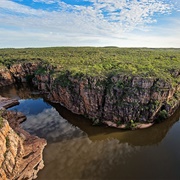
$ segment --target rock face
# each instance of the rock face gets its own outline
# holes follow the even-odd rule
[[[45,92],[49,92],[48,100],[59,102],[67,108],[73,112],[77,114],[81,114],[93,119],[98,119],[103,122],[110,121],[117,123],[127,123],[133,120],[133,122],[152,122],[156,119],[160,119],[166,118],[174,113],[177,108],[178,108],[180,100],[179,93],[179,86],[174,87],[169,83],[159,79],[151,78],[134,77],[122,75],[118,75],[107,78],[106,79],[98,77],[90,77],[84,78],[71,76],[68,72],[63,78],[58,80],[54,79],[49,76],[40,76],[42,75],[35,76],[35,84],[37,85],[38,89]]]
[[[15,82],[14,78],[13,78],[11,73],[8,69],[4,67],[2,69],[0,66],[0,87],[12,84]]]
[[[0,152],[1,150],[0,157],[0,179],[5,180],[9,179],[13,180],[18,179],[35,179],[37,176],[37,172],[44,167],[42,156],[42,152],[46,144],[46,141],[35,136],[33,136],[28,133],[22,129],[20,128],[19,123],[25,120],[27,118],[22,114],[20,113],[7,111],[1,107],[0,126]]]
[[[130,122],[139,122],[143,123],[152,122],[156,120],[160,121],[173,114],[180,104],[180,84],[177,83],[176,86],[172,86],[172,84],[161,79],[155,78],[150,78],[128,75],[109,75],[109,77],[87,77],[79,75],[73,75],[68,71],[64,74],[59,75],[59,77],[53,77],[53,67],[48,65],[27,63],[27,64],[14,65],[10,67],[10,71],[15,79],[19,81],[24,82],[25,77],[33,76],[33,83],[40,91],[48,93],[48,97],[50,101],[59,102],[71,111],[77,114],[81,114],[93,119],[96,122],[103,122],[110,121],[116,124],[126,124]],[[180,75],[180,72],[170,72],[173,77],[178,79]]]
[[[21,64],[15,64],[11,66],[9,70],[16,82],[26,82],[33,77],[35,72],[37,69],[39,65],[39,63],[23,63]]]

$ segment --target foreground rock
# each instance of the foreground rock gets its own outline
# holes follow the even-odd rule
[[[6,109],[19,104],[18,100],[14,99],[7,98],[0,96],[0,110],[2,108],[6,108]]]
[[[22,129],[20,128],[19,124],[27,118],[21,113],[14,112],[8,111],[4,109],[1,106],[0,133],[0,151],[1,149],[0,157],[0,179],[4,180],[11,179],[11,180],[18,179],[29,179],[27,180],[35,179],[37,176],[38,171],[43,168],[44,164],[43,165],[42,153],[44,148],[47,142],[43,139],[38,138],[37,136],[33,136],[28,133]],[[6,100],[9,101],[9,99]]]

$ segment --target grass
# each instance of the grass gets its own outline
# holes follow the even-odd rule
[[[97,76],[108,77],[112,75],[119,74],[127,74],[132,76],[153,77],[164,79],[176,85],[176,84],[180,83],[180,77],[175,77],[175,72],[178,72],[180,69],[180,49],[175,49],[171,48],[167,49],[133,48],[128,48],[104,47],[99,48],[95,47],[53,47],[51,48],[36,48],[14,49],[0,49],[0,66],[4,66],[9,67],[13,64],[22,62],[37,61],[41,61],[45,64],[50,64],[56,67],[54,74],[55,78],[56,77],[60,76],[68,71],[73,75],[79,74],[82,76]],[[45,73],[43,68],[37,73]]]

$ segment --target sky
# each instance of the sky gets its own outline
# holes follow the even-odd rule
[[[180,0],[0,0],[0,48],[40,47],[75,46],[107,46],[130,47],[152,47],[156,48],[161,47],[169,47],[180,48]]]

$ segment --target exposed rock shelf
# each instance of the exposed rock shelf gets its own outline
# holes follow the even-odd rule
[[[1,149],[0,158],[0,179],[5,180],[10,179],[14,180],[15,179],[29,179],[27,180],[35,179],[39,170],[44,167],[42,156],[42,152],[46,144],[46,140],[31,135],[27,132],[20,128],[19,124],[27,118],[21,113],[13,112],[3,109],[3,106],[6,107],[17,101],[11,101],[10,99],[1,97],[0,100],[1,113],[0,132],[0,151]]]
[[[0,97],[0,109],[5,108],[7,109],[8,108],[16,105],[20,103],[15,99],[5,98],[1,96]]]

